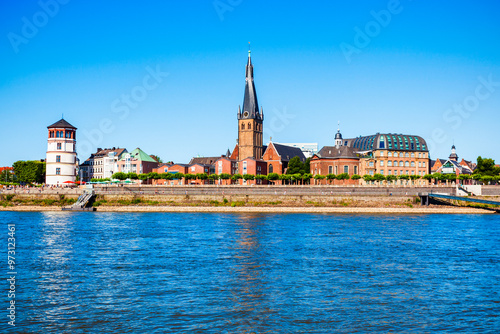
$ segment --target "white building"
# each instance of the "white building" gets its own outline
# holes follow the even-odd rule
[[[290,146],[295,147],[301,149],[301,150],[306,158],[312,158],[312,156],[318,152],[318,143],[279,143],[282,145]]]
[[[46,185],[57,185],[62,186],[66,182],[76,182],[76,132],[77,128],[73,126],[63,119],[47,127],[48,129],[48,147],[46,155]]]
[[[98,148],[96,153],[92,154],[88,159],[83,162],[80,166],[82,180],[87,182],[94,178],[99,179],[111,178],[112,175],[118,171],[117,163],[127,151],[125,148],[106,148],[104,149]]]

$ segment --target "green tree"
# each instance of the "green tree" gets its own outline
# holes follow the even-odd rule
[[[339,180],[349,180],[350,178],[349,174],[347,173],[340,173],[342,174],[338,174],[336,178]]]
[[[496,167],[495,165],[495,161],[493,159],[489,158],[482,158],[480,155],[477,159],[477,165],[475,171],[474,169],[474,174],[479,174],[484,175],[495,176],[500,174],[500,167]]]
[[[27,183],[45,183],[45,174],[46,166],[45,162],[35,161],[16,161],[13,165],[13,170],[18,182]]]
[[[173,174],[169,173],[162,173],[161,175],[160,173],[160,178],[164,180],[172,180],[173,178]]]
[[[299,173],[300,174],[304,167],[303,164],[298,156],[295,156],[289,160],[286,174],[292,175],[295,174]]]
[[[274,185],[274,181],[279,180],[279,174],[275,173],[269,173],[267,176],[267,178],[268,180],[273,182]]]
[[[311,173],[304,173],[302,176],[302,181],[303,185],[304,183],[306,184],[310,184],[310,180],[314,177],[313,176]]]
[[[425,174],[422,178],[430,182],[433,178],[433,175],[431,174]]]
[[[6,169],[7,170],[3,170],[0,174],[0,182],[14,182],[14,175],[11,171]]]
[[[240,174],[235,174],[231,176],[231,180],[237,182],[239,182],[237,181],[241,179],[244,177]]]
[[[326,175],[326,179],[328,180],[329,184],[331,184],[333,182],[331,181],[336,179],[336,175],[331,173]]]
[[[140,179],[137,174],[138,173],[130,172],[128,173],[126,173],[126,178],[131,179],[131,180],[134,179]]]
[[[310,163],[311,159],[312,158],[307,158],[305,162],[304,162],[302,167],[301,174],[306,174],[311,173]]]
[[[227,173],[223,173],[219,174],[219,179],[223,180],[227,180],[231,179],[231,175]]]
[[[156,172],[152,172],[148,173],[148,179],[159,179],[161,178],[160,174],[159,174]]]
[[[494,176],[488,175],[483,175],[480,180],[484,185],[488,185],[494,180]]]
[[[127,174],[122,172],[116,172],[118,173],[114,173],[112,176],[113,179],[123,180],[127,179]]]
[[[260,181],[266,180],[266,175],[265,175],[257,174],[259,175],[255,175],[255,180],[262,180]]]
[[[351,176],[351,179],[354,180],[358,180],[362,178],[360,175],[356,174],[355,174]]]
[[[373,180],[378,182],[379,186],[381,183],[382,182],[386,180],[386,177],[384,175],[377,173],[375,175],[374,173]]]
[[[397,176],[393,175],[388,175],[387,174],[386,179],[388,182],[392,182],[397,180]]]
[[[325,177],[327,176],[318,174],[314,176],[315,184],[317,179],[318,180],[320,184],[322,182],[320,181],[327,178]]]
[[[243,177],[243,179],[247,181],[252,180],[256,179],[255,178],[255,175],[251,174],[244,174]]]

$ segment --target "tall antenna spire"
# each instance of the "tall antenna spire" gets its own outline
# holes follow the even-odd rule
[[[340,121],[338,121],[338,132],[340,132]]]

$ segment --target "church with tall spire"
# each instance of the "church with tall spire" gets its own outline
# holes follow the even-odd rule
[[[239,107],[237,115],[238,123],[238,138],[237,142],[238,150],[238,155],[237,160],[242,160],[250,157],[258,160],[262,159],[264,151],[263,140],[263,121],[264,117],[262,107],[259,111],[258,101],[254,82],[253,71],[253,67],[251,57],[251,52],[249,49],[248,54],[248,59],[246,67],[245,89],[244,93],[243,108]]]

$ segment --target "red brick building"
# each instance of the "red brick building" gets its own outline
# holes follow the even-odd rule
[[[267,147],[263,156],[263,160],[267,162],[267,173],[270,174],[270,173],[285,174],[288,166],[288,162],[294,157],[297,156],[300,158],[301,162],[305,162],[306,159],[303,153],[299,148],[280,144],[271,142]]]
[[[318,153],[313,155],[310,162],[312,176],[318,175],[337,174],[347,173],[351,178],[351,176],[359,173],[360,159],[359,155],[355,152],[353,148],[345,146],[324,146]],[[326,180],[316,181],[322,184],[357,184],[359,181],[351,180],[334,180],[331,182]]]
[[[251,157],[244,159],[239,162],[239,173],[243,176],[247,174],[256,175],[267,175],[267,162],[262,160],[258,160]],[[244,185],[263,184],[262,180],[247,180],[241,179],[240,184]]]

